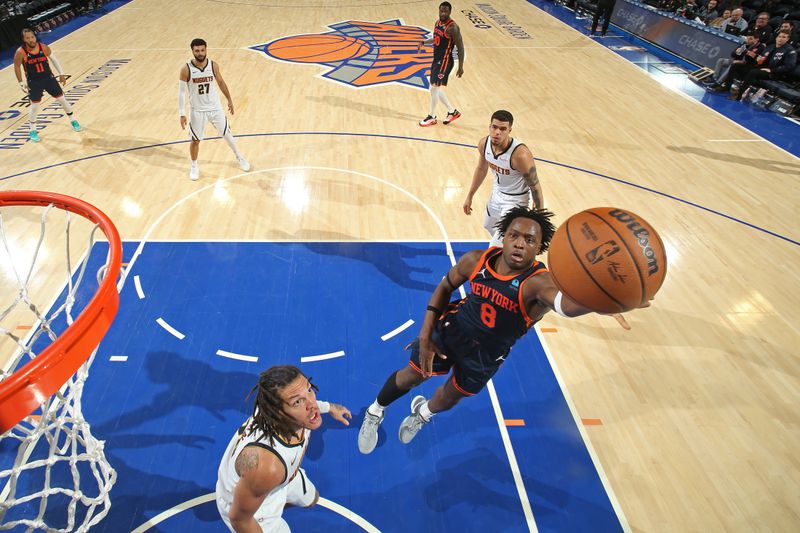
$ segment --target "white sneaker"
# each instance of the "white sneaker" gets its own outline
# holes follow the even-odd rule
[[[243,156],[239,156],[237,159],[240,167],[245,172],[249,171],[251,167],[249,163]]]
[[[398,436],[400,441],[404,444],[408,444],[415,436],[419,431],[423,425],[427,423],[421,416],[419,413],[421,407],[427,400],[422,396],[415,396],[411,403],[411,410],[412,414],[404,419],[399,428]]]
[[[359,451],[363,454],[369,454],[375,449],[378,439],[378,428],[384,419],[384,415],[382,412],[380,416],[373,415],[367,409],[358,435],[358,445]]]
[[[191,165],[189,176],[190,180],[195,181],[199,179],[199,166],[193,165],[192,167]]]

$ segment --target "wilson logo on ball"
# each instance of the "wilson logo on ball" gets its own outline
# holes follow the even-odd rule
[[[655,252],[650,245],[649,238],[649,232],[641,225],[637,219],[627,212],[617,209],[613,209],[607,213],[612,217],[625,224],[629,228],[641,247],[644,255],[647,259],[648,267],[648,275],[651,276],[659,271],[658,263]]]

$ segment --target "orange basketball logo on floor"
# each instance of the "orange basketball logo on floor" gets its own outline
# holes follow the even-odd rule
[[[423,89],[429,89],[429,75],[432,57],[432,47],[425,47],[417,53],[417,44],[428,37],[429,31],[417,26],[404,26],[399,19],[381,22],[347,21],[327,26],[334,31],[318,34],[294,35],[250,47],[273,59],[293,63],[322,65],[328,68],[322,77],[353,87],[365,87],[391,83],[400,83]]]

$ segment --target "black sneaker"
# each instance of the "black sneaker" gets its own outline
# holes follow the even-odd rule
[[[448,113],[446,118],[443,122],[443,124],[447,125],[459,118],[461,114],[457,109],[452,113]]]

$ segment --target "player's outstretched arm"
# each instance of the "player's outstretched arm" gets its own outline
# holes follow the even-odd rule
[[[215,78],[219,86],[220,90],[226,98],[228,103],[228,109],[232,116],[234,113],[234,107],[233,103],[228,87],[221,74],[219,65],[215,61],[212,64],[212,69],[214,72]]]
[[[528,306],[535,301],[540,302],[561,315],[570,318],[580,316],[594,312],[590,309],[584,307],[561,292],[555,284],[549,272],[545,272],[529,279],[524,286],[524,300]],[[631,329],[624,317],[618,313],[611,314],[623,328],[627,330]],[[639,307],[642,308],[649,307],[651,303],[647,302]]]
[[[485,151],[486,143],[488,140],[488,136],[480,140],[477,146],[479,153],[479,159],[473,174],[472,182],[466,198],[463,205],[464,214],[470,215],[472,211],[472,204],[474,196],[484,181],[489,167],[484,155]]]
[[[545,305],[559,314],[566,317],[575,317],[587,314],[593,311],[582,306],[564,294],[559,291],[549,272],[544,272],[527,280],[524,286],[524,301],[529,305],[535,301]]]
[[[543,192],[538,177],[534,158],[529,148],[524,145],[519,145],[512,155],[511,166],[515,169],[522,170],[524,178],[530,189],[533,199],[534,208],[543,210],[544,206]]]
[[[234,490],[233,501],[229,513],[229,517],[232,526],[237,533],[261,533],[262,529],[254,516],[268,494],[283,481],[287,473],[285,467],[274,454],[253,446],[247,446],[240,453],[236,460],[235,469],[240,478]]]

